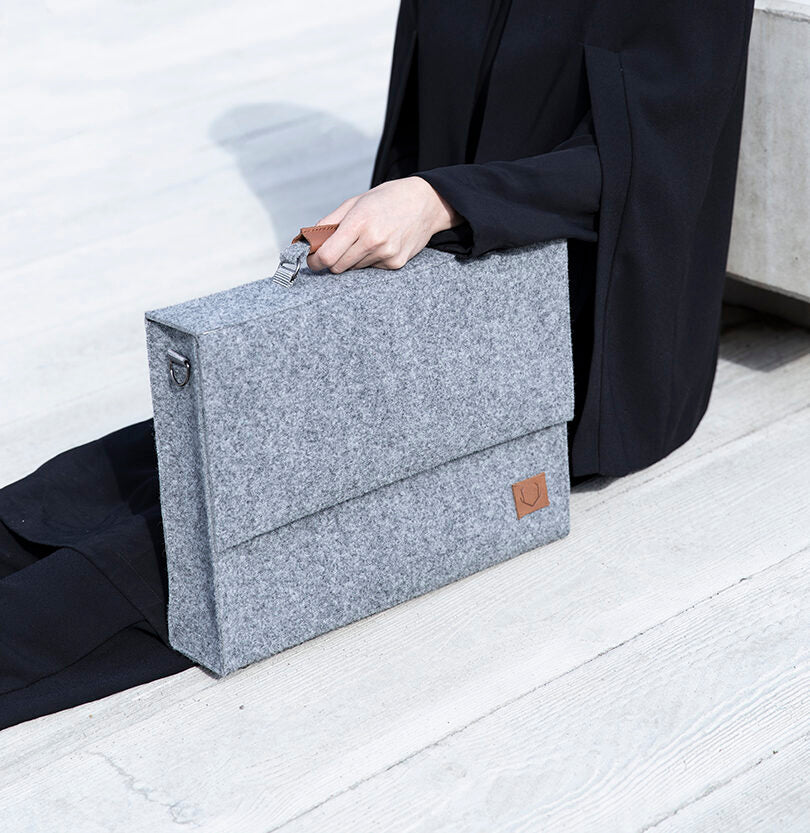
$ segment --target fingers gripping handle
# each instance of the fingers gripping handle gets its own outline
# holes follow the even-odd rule
[[[338,223],[301,228],[299,234],[295,236],[291,242],[280,254],[279,265],[273,277],[273,282],[286,287],[291,287],[298,274],[301,266],[308,254],[316,252],[338,227]]]

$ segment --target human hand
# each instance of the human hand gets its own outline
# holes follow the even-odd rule
[[[318,224],[339,224],[338,228],[315,252],[307,257],[307,264],[314,272],[328,267],[332,273],[341,273],[349,269],[370,266],[392,269],[400,268],[425,246],[435,232],[458,225],[463,219],[435,190],[427,181],[416,175],[382,183],[362,194],[347,199],[335,210],[319,220]]]

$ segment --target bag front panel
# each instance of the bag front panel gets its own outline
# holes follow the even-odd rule
[[[203,424],[214,525],[218,547],[232,546],[307,515],[451,460],[571,418],[573,402],[565,243],[554,243],[463,261],[429,249],[414,267],[393,271],[370,269],[348,274],[343,280],[357,282],[351,290],[200,335]],[[301,272],[301,289],[334,276]],[[293,296],[300,288],[297,282],[291,289],[275,288]]]

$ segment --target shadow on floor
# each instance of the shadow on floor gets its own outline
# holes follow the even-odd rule
[[[378,139],[365,134],[353,125],[329,113],[286,102],[270,102],[245,105],[228,110],[210,125],[209,136],[233,157],[243,178],[270,218],[280,244],[284,244],[296,234],[301,226],[312,225],[346,199],[369,188],[372,167]]]
[[[579,493],[584,492],[596,492],[604,490],[619,478],[604,476],[594,476],[573,485],[570,491]]]
[[[719,351],[720,358],[758,372],[769,372],[783,367],[807,355],[810,351],[810,331],[780,318],[742,306],[724,304]]]

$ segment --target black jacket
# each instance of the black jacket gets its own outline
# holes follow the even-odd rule
[[[568,238],[577,404],[571,435],[572,473],[621,475],[659,460],[691,436],[707,407],[716,365],[718,332],[739,144],[752,0],[630,2],[626,0],[476,0],[402,0],[398,19],[385,123],[370,184],[417,173],[429,181],[466,220],[460,227],[435,235],[429,245],[467,255],[564,237]]]

